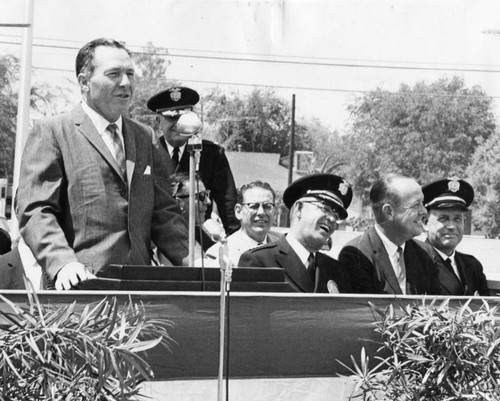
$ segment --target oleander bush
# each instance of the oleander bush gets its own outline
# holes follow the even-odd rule
[[[405,401],[500,401],[500,331],[498,305],[492,306],[485,300],[476,299],[476,303],[467,302],[463,305],[451,306],[449,299],[439,303],[434,300],[397,308],[390,306],[383,311],[370,302],[375,318],[375,330],[382,337],[373,368],[363,348],[361,352],[361,359],[359,363],[351,356],[353,368],[339,362],[356,376],[358,383],[350,399]]]
[[[128,400],[139,395],[139,386],[142,381],[152,379],[154,374],[146,358],[146,351],[160,344],[167,347],[171,340],[167,331],[172,325],[170,321],[148,317],[143,304],[130,301],[121,307],[114,296],[82,307],[74,303],[68,306],[54,306],[41,304],[35,292],[28,292],[29,303],[25,306],[21,306],[0,295],[0,300],[4,303],[0,312],[0,399],[12,401],[22,400],[81,401]]]

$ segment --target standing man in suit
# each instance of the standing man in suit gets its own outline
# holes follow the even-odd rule
[[[254,181],[250,183],[243,185],[238,192],[238,199],[235,209],[235,216],[239,220],[241,225],[240,229],[227,237],[227,245],[230,262],[236,267],[242,253],[248,250],[267,243],[278,240],[281,234],[270,230],[275,218],[275,206],[276,196],[275,192],[267,182],[258,181]],[[208,261],[214,261],[209,266],[219,266],[219,251],[221,244],[217,243],[207,250],[206,257]]]
[[[343,247],[339,255],[339,260],[345,269],[349,272],[354,293],[393,294],[439,294],[439,281],[437,268],[434,262],[413,238],[423,232],[423,219],[426,215],[426,211],[423,205],[423,194],[420,186],[414,179],[396,174],[390,174],[380,179],[373,184],[370,190],[370,200],[373,214],[376,222],[375,226],[370,228],[360,236],[352,240]]]
[[[424,228],[427,233],[427,249],[439,268],[439,277],[442,295],[473,295],[477,293],[484,296],[490,295],[486,278],[481,263],[474,256],[455,251],[463,237],[465,218],[465,214],[474,198],[474,191],[471,185],[465,181],[457,178],[437,180],[423,187],[424,203],[428,213]]]
[[[190,136],[178,131],[178,123],[181,116],[187,113],[192,113],[193,108],[199,102],[199,94],[192,89],[178,86],[168,89],[152,96],[147,103],[148,108],[158,114],[157,121],[162,134],[159,140],[158,152],[162,155],[159,162],[163,164],[160,168],[167,179],[175,172],[182,172],[189,173],[190,165],[190,157],[187,145]],[[206,140],[202,140],[198,173],[206,189],[210,191],[213,203],[208,209],[206,218],[209,222],[214,206],[226,232],[231,233],[239,228],[239,223],[234,214],[234,207],[236,203],[237,194],[233,175],[223,148],[213,142]],[[212,244],[204,244],[207,249]]]
[[[187,228],[167,185],[159,180],[155,171],[152,130],[126,117],[134,89],[134,66],[129,52],[122,43],[109,39],[96,39],[81,47],[76,59],[76,73],[82,96],[82,103],[70,112],[53,118],[36,122],[27,140],[22,159],[18,195],[18,216],[21,234],[42,268],[55,283],[56,289],[69,289],[82,281],[93,277],[95,273],[111,264],[151,264],[151,239],[174,264],[182,264],[188,253]]]
[[[337,227],[337,221],[347,217],[347,209],[352,199],[352,190],[349,184],[341,177],[331,174],[316,174],[300,178],[288,186],[283,195],[283,201],[290,210],[290,229],[287,234],[276,241],[243,253],[238,264],[243,267],[282,267],[285,271],[286,280],[297,292],[320,293],[339,293],[350,292],[350,284],[348,274],[338,262],[320,251],[325,245]]]

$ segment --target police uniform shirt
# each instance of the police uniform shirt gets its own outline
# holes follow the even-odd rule
[[[299,242],[292,235],[288,234],[285,237],[287,241],[296,254],[297,254],[305,269],[307,269],[308,263],[308,259],[311,253]]]
[[[173,152],[175,147],[169,144],[165,139],[165,143],[167,147],[167,149],[171,159],[173,159]],[[179,151],[178,156],[179,161],[181,160],[185,150],[187,144],[185,144],[183,145],[178,147]]]
[[[457,278],[461,281],[460,277],[455,259],[455,249],[453,252],[450,256],[447,255],[438,249],[434,247],[434,248],[441,258],[446,262],[447,259],[450,259],[453,270]]]

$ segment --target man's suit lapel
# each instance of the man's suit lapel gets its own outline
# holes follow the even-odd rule
[[[75,125],[78,132],[85,136],[97,151],[115,171],[118,176],[123,180],[123,177],[120,171],[118,164],[99,134],[90,119],[85,113],[80,105],[73,110]]]
[[[314,292],[314,283],[297,255],[293,250],[284,236],[282,236],[278,241],[278,253],[276,256],[276,261],[279,266],[285,269],[286,274],[287,274],[292,282],[301,290],[305,292]]]
[[[125,148],[126,162],[126,166],[127,180],[128,186],[130,189],[136,161],[136,147],[135,138],[136,136],[131,125],[129,124],[127,119],[123,117],[123,127],[122,132],[123,132]]]
[[[390,260],[389,256],[381,239],[373,227],[368,230],[368,236],[372,246],[373,252],[373,261],[375,269],[380,272],[381,276],[392,289],[395,294],[403,294],[401,289]]]

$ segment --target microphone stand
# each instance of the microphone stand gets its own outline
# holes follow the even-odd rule
[[[189,232],[188,241],[189,251],[188,262],[190,267],[194,266],[195,250],[195,211],[196,193],[195,189],[197,173],[199,168],[199,161],[201,156],[202,144],[201,137],[196,133],[189,138],[187,148],[190,155],[189,181],[190,185],[189,190],[189,221],[188,228]],[[204,276],[202,280],[204,288],[205,283]]]
[[[230,284],[232,280],[232,264],[229,258],[229,253],[227,245],[227,241],[225,238],[220,240],[219,259],[221,270],[220,293],[220,323],[219,346],[219,360],[218,383],[218,401],[222,401],[223,399],[224,368],[225,344],[225,331],[227,319],[228,317],[226,313],[226,295],[229,297],[230,288]],[[229,325],[227,324],[228,333],[229,331]],[[228,297],[227,301],[230,302]]]

